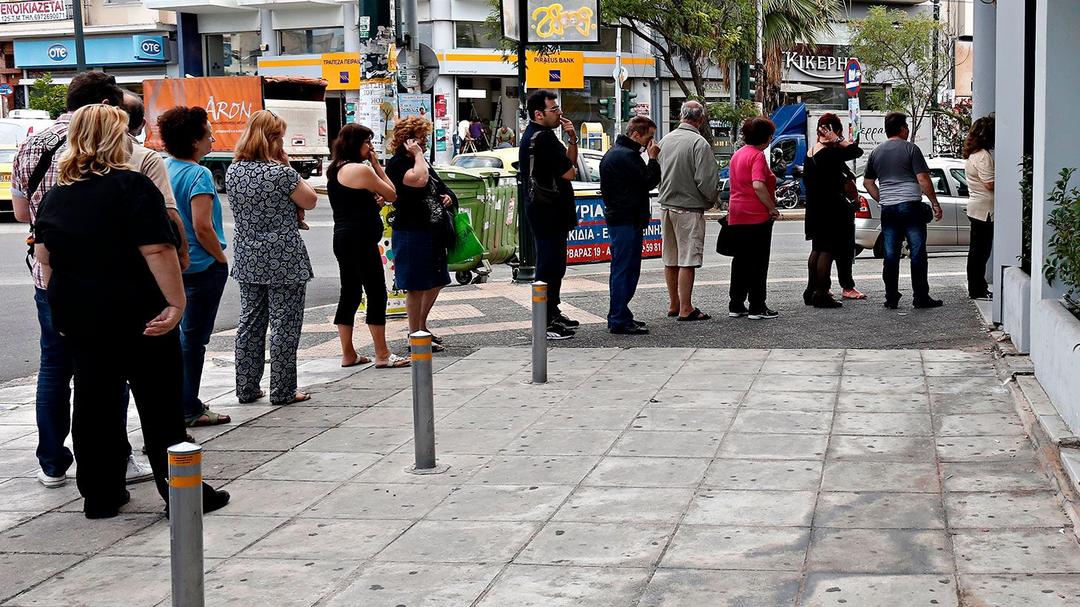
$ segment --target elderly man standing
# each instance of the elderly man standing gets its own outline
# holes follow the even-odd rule
[[[681,124],[661,141],[659,160],[662,177],[659,189],[659,199],[662,210],[662,255],[669,298],[668,316],[681,321],[707,320],[711,317],[692,305],[692,292],[697,268],[702,265],[704,247],[705,225],[704,212],[715,205],[717,199],[718,169],[710,143],[699,133],[706,122],[705,108],[698,101],[688,101],[682,105],[680,113]]]
[[[648,333],[645,323],[635,320],[628,306],[636,291],[640,275],[644,231],[652,216],[649,198],[649,192],[659,184],[661,171],[657,158],[659,150],[654,141],[656,124],[646,116],[636,116],[629,121],[625,135],[618,135],[614,146],[603,157],[599,168],[604,190],[605,215],[611,240],[610,288],[610,305],[607,319],[609,333],[639,335]],[[647,164],[642,157],[643,150],[650,159]]]

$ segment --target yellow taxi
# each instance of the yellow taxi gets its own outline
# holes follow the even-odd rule
[[[0,144],[0,214],[4,215],[9,214],[13,214],[11,184],[12,165],[17,148],[17,146],[5,144]]]

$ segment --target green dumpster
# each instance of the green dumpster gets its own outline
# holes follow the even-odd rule
[[[477,275],[481,283],[490,272],[490,266],[494,263],[506,263],[515,256],[517,244],[517,231],[516,178],[513,172],[496,169],[463,169],[455,167],[437,167],[436,170],[440,177],[458,198],[461,210],[469,214],[473,228],[484,249],[483,258],[474,258],[463,263],[450,265],[449,269],[455,273],[459,284],[469,284]]]

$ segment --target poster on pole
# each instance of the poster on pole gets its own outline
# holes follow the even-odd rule
[[[401,93],[397,94],[398,112],[399,118],[405,118],[413,116],[417,116],[426,120],[430,123],[433,123],[433,105],[431,95],[426,93]],[[429,133],[427,149],[430,151],[434,149],[434,126],[433,124]]]
[[[861,132],[860,102],[858,97],[852,97],[848,99],[848,139],[853,142],[859,139]]]

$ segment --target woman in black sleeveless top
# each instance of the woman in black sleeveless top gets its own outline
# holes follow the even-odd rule
[[[392,354],[386,343],[385,332],[387,296],[378,244],[384,231],[380,211],[384,203],[396,200],[395,188],[384,172],[371,141],[374,133],[366,127],[355,123],[345,125],[334,143],[332,161],[327,171],[327,186],[334,222],[333,251],[338,261],[341,284],[340,295],[334,322],[337,327],[342,349],[342,368],[371,362],[369,358],[358,355],[353,344],[354,319],[364,292],[367,296],[366,323],[373,339],[376,368],[406,367],[410,361]],[[366,159],[371,166],[363,164]]]

